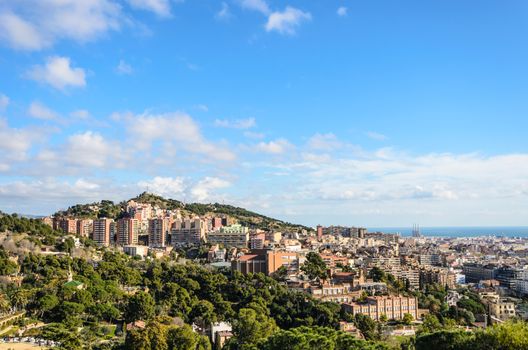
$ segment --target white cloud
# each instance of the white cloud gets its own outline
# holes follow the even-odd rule
[[[194,200],[201,202],[205,201],[211,198],[211,192],[218,189],[229,187],[231,183],[225,180],[215,177],[205,177],[203,180],[199,181],[196,185],[191,188],[191,194]]]
[[[133,73],[133,69],[131,65],[127,63],[123,60],[120,60],[116,68],[117,73],[120,74],[125,75],[129,75]]]
[[[192,184],[190,180],[182,177],[163,177],[157,176],[152,179],[139,181],[137,185],[140,191],[146,191],[170,198],[183,199],[189,197],[193,201],[205,201],[212,198],[211,197],[214,191],[223,188],[229,187],[231,183],[223,179],[216,177],[206,177]]]
[[[28,0],[24,1],[6,1],[0,11],[0,38],[15,49],[32,50],[39,50],[50,46],[59,39],[68,39],[81,42],[92,41],[111,30],[118,30],[123,19],[120,5],[116,2],[108,0],[92,0],[88,1],[70,0]]]
[[[271,12],[268,5],[266,1],[262,0],[239,0],[239,2],[240,6],[246,9],[260,12],[263,14],[267,15]]]
[[[340,141],[338,139],[335,135],[331,133],[321,134],[317,133],[311,137],[308,141],[308,146],[310,149],[326,151],[331,151],[342,147],[343,143]]]
[[[2,111],[6,109],[10,102],[10,101],[9,97],[5,95],[0,93],[0,111]]]
[[[367,132],[366,135],[370,138],[374,140],[381,141],[383,141],[387,139],[387,136],[380,133],[375,132],[371,131]]]
[[[348,11],[347,7],[342,6],[338,8],[336,13],[337,13],[338,16],[343,17],[347,16]]]
[[[224,145],[208,141],[203,135],[198,125],[189,115],[181,113],[170,113],[166,114],[156,115],[145,114],[136,116],[132,115],[125,116],[126,126],[133,142],[138,149],[143,150],[149,150],[154,142],[165,142],[164,148],[168,151],[176,150],[181,150],[193,154],[199,154],[210,160],[231,161],[235,159],[235,154]]]
[[[13,13],[7,12],[0,14],[0,38],[16,49],[31,50],[37,50],[48,45],[47,40],[41,36],[41,35],[33,25]]]
[[[225,119],[219,120],[221,119],[216,119],[215,122],[215,126],[220,127],[238,129],[248,129],[252,128],[256,126],[256,122],[255,118],[247,118],[245,119],[229,120]]]
[[[29,153],[34,143],[41,140],[48,131],[40,129],[38,130],[27,128],[11,128],[8,124],[7,120],[0,118],[0,171],[6,171],[10,169],[14,163],[19,163],[25,161],[29,158]]]
[[[70,57],[53,56],[48,58],[45,65],[34,65],[27,73],[27,77],[36,81],[48,84],[57,89],[62,90],[66,89],[68,87],[83,87],[86,85],[85,76],[85,71],[81,68],[75,68],[70,65]]]
[[[274,140],[267,142],[261,142],[256,145],[255,149],[260,152],[272,154],[282,154],[286,152],[288,150],[294,148],[294,146],[289,142],[285,139],[276,139],[278,140]]]
[[[221,7],[221,9],[215,14],[215,18],[219,20],[227,21],[228,20],[232,17],[229,6],[226,2],[222,2]]]
[[[127,0],[133,7],[138,9],[147,10],[153,12],[160,17],[171,17],[171,8],[169,0]]]
[[[113,158],[121,152],[118,147],[105,140],[102,135],[87,130],[86,132],[74,134],[69,136],[62,155],[60,157],[70,165],[80,168],[102,168],[108,165]]]
[[[279,11],[274,12],[269,15],[268,20],[265,26],[267,32],[276,31],[282,34],[292,35],[295,34],[296,28],[300,26],[301,22],[310,21],[312,18],[311,14],[290,6],[287,6],[285,10],[281,12]]]
[[[137,186],[143,191],[147,191],[153,193],[169,198],[180,198],[184,193],[187,187],[185,184],[184,178],[180,177],[161,177],[157,176],[150,180],[145,180],[138,182]]]
[[[55,120],[59,118],[59,114],[41,103],[37,101],[33,101],[30,105],[28,110],[28,114],[33,117],[37,119],[48,120]]]

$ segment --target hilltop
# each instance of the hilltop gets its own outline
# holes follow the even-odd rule
[[[243,225],[255,228],[288,231],[312,230],[311,228],[301,225],[287,222],[273,218],[239,207],[226,204],[214,203],[202,204],[204,203],[185,203],[181,201],[173,199],[168,199],[152,193],[143,192],[139,195],[126,201],[115,203],[109,200],[100,200],[102,201],[86,204],[77,204],[72,206],[65,210],[55,213],[54,216],[59,217],[84,218],[92,218],[90,219],[105,217],[117,219],[126,215],[126,207],[128,202],[132,201],[149,204],[162,209],[173,210],[180,210],[183,217],[202,216],[210,216],[219,215],[226,216]]]

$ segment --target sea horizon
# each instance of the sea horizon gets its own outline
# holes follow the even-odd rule
[[[421,234],[428,237],[467,237],[490,236],[515,237],[528,237],[528,226],[425,226],[420,228]],[[400,227],[396,226],[392,227],[367,227],[369,232],[398,233],[403,237],[412,236],[413,227]]]

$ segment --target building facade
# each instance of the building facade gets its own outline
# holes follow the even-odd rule
[[[101,219],[97,219],[93,221],[93,239],[97,245],[102,246],[108,246],[113,242],[112,227],[115,222],[111,219],[103,218]]]
[[[375,296],[373,297],[367,297],[365,302],[361,302],[346,303],[342,305],[344,311],[351,313],[352,315],[361,314],[366,315],[377,321],[379,321],[382,315],[386,315],[388,319],[401,320],[406,313],[412,315],[415,321],[418,317],[417,299],[412,297],[396,296]]]
[[[139,222],[137,219],[129,218],[122,218],[117,221],[117,243],[120,245],[137,245],[139,236]]]

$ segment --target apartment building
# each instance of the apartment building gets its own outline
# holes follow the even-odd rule
[[[424,288],[423,287],[428,284],[438,284],[443,286],[447,286],[450,290],[456,287],[456,273],[451,272],[447,269],[441,268],[428,268],[422,268],[419,273],[419,279],[420,287]]]
[[[170,230],[170,223],[169,218],[156,218],[148,220],[149,247],[164,247],[167,245],[167,241]]]
[[[465,279],[467,283],[478,283],[482,280],[488,280],[495,279],[497,271],[497,267],[494,265],[484,265],[473,263],[463,265],[463,274],[465,275]]]
[[[249,245],[250,249],[263,249],[266,240],[265,238],[265,234],[263,233],[258,233],[250,236]]]
[[[171,243],[176,246],[181,245],[195,244],[199,244],[203,241],[205,241],[206,223],[205,221],[199,218],[195,218],[193,219],[177,220],[172,224],[171,231]]]
[[[329,268],[333,268],[339,265],[345,266],[349,265],[348,258],[346,257],[338,256],[334,255],[320,254],[320,255],[322,259]]]
[[[139,236],[139,220],[131,218],[122,218],[117,221],[117,243],[124,246],[127,245],[137,245]]]
[[[77,220],[75,219],[61,219],[59,222],[59,228],[63,233],[68,234],[76,234],[77,232]]]
[[[78,219],[76,225],[76,231],[77,235],[84,237],[89,237],[92,235],[93,231],[93,220],[89,219]]]
[[[370,297],[367,297],[364,302],[360,302],[344,303],[342,306],[345,311],[354,315],[359,314],[366,315],[377,321],[379,321],[382,315],[386,315],[388,319],[401,320],[406,313],[411,314],[415,320],[418,318],[418,306],[417,299],[413,297],[395,296],[374,296]]]
[[[515,303],[507,298],[498,298],[494,300],[489,300],[487,304],[488,306],[488,311],[491,317],[498,319],[502,321],[505,321],[516,316],[515,307]]]
[[[112,228],[115,224],[112,219],[103,218],[101,219],[97,219],[93,221],[93,240],[100,246],[109,246],[113,241],[114,234]]]
[[[235,225],[221,227],[219,230],[208,232],[207,239],[208,243],[213,244],[217,244],[222,245],[227,248],[231,247],[242,248],[247,248],[249,239],[249,229],[245,227],[238,224],[233,224]]]

